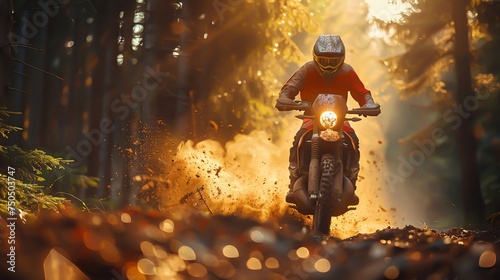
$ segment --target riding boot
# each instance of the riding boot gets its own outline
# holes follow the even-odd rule
[[[353,186],[354,193],[352,199],[349,204],[352,205],[358,205],[359,203],[359,198],[356,194],[355,192],[357,187],[356,184],[360,168],[358,163],[357,166],[351,168],[350,171],[348,178],[351,182]]]
[[[289,168],[289,178],[290,180],[289,189],[286,196],[286,202],[290,203],[294,203],[295,200],[293,192],[294,185],[298,178],[299,178],[298,169],[295,165],[290,165]]]

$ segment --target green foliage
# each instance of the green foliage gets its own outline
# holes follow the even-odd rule
[[[443,75],[450,72],[453,60],[453,38],[454,34],[451,10],[452,3],[448,0],[424,1],[412,2],[414,12],[404,15],[402,20],[397,22],[391,22],[375,21],[379,26],[391,35],[391,39],[406,48],[405,52],[401,55],[389,58],[385,61],[389,71],[398,82],[405,98],[423,94],[429,96],[436,100],[450,100],[449,88],[443,82]]]
[[[433,108],[441,108],[437,111],[439,119],[443,119],[443,113],[457,103],[451,93],[456,90],[456,81],[453,77],[455,69],[453,54],[455,38],[454,24],[452,14],[452,6],[457,2],[449,0],[430,0],[412,1],[408,0],[404,2],[412,3],[414,12],[404,16],[402,22],[393,22],[387,23],[379,21],[378,25],[390,33],[392,40],[405,47],[405,52],[398,56],[387,59],[386,64],[391,75],[400,84],[404,98],[428,96],[432,101]],[[474,78],[474,90],[486,99],[475,112],[476,116],[474,131],[478,144],[478,160],[481,179],[481,187],[488,214],[500,211],[500,177],[498,173],[500,166],[500,114],[498,108],[500,104],[499,92],[500,66],[500,56],[498,52],[500,48],[500,17],[500,3],[496,1],[486,1],[476,0],[468,2],[468,11],[469,35],[472,54],[472,74]],[[446,158],[453,156],[453,152],[439,154],[445,147],[455,143],[456,139],[448,137],[446,142],[441,144],[437,153],[428,161],[428,165],[436,163],[441,157]],[[432,108],[428,106],[423,113],[430,115]],[[449,159],[448,164],[452,167],[453,161]]]
[[[454,24],[451,12],[454,1],[446,0],[426,0],[416,1],[406,0],[402,2],[412,3],[414,12],[404,15],[402,21],[394,22],[375,21],[379,26],[391,35],[391,39],[399,44],[404,45],[406,49],[403,54],[387,59],[386,64],[393,77],[398,80],[405,97],[418,95],[423,93],[431,96],[436,100],[449,100],[454,81],[447,83],[444,77],[454,70],[453,66],[454,62],[453,56],[454,42]],[[471,44],[476,66],[474,76],[486,73],[494,73],[498,78],[500,57],[497,50],[500,42],[498,19],[498,12],[500,4],[496,1],[473,0],[469,2],[469,27],[471,35]]]
[[[21,177],[30,182],[42,182],[46,179],[43,177],[44,171],[51,171],[64,168],[62,164],[69,161],[47,155],[44,151],[36,149],[35,150],[25,151],[17,146],[15,145],[4,147],[4,151],[1,155],[10,166],[30,166],[30,168],[20,168],[18,172]]]
[[[476,75],[477,91],[489,98],[482,104],[476,130],[477,135],[480,139],[479,152],[479,162],[481,169],[482,188],[485,199],[487,213],[491,214],[500,212],[500,176],[497,171],[500,170],[500,112],[498,109],[500,105],[500,55],[498,51],[500,47],[500,2],[496,1],[480,1],[476,0],[473,6],[474,21],[471,20],[473,35],[476,39],[474,43],[475,49],[474,55],[476,63],[476,71],[480,73]]]
[[[202,50],[191,53],[190,65],[196,73],[202,68],[203,90],[197,91],[197,97],[200,101],[197,105],[198,116],[202,119],[199,135],[212,137],[209,122],[215,123],[222,128],[219,132],[231,132],[232,134],[222,136],[229,140],[237,133],[263,127],[271,127],[267,124],[277,120],[275,110],[268,110],[263,108],[273,108],[275,96],[281,85],[278,81],[282,80],[284,76],[289,74],[287,67],[294,66],[303,63],[307,59],[294,39],[303,32],[314,32],[318,26],[310,8],[303,1],[293,0],[251,0],[249,1],[236,1],[232,4],[221,5],[214,8],[212,1],[201,2],[196,11],[192,11],[193,21],[199,21],[200,15],[203,14],[203,20],[209,22],[208,26],[202,23],[194,25],[190,35],[201,39],[192,45],[191,49]],[[201,38],[206,35],[207,40]]]
[[[4,118],[7,117],[12,114],[16,114],[15,112],[11,112],[7,110],[8,109],[4,107],[0,107],[0,136],[3,138],[7,138],[7,134],[10,132],[16,131],[20,131],[22,129],[17,127],[8,125],[3,122]],[[6,150],[5,149],[5,147],[0,144],[0,151]]]
[[[0,146],[0,215],[3,216],[18,214],[31,216],[44,209],[56,209],[61,206],[65,199],[61,197],[57,197],[45,194],[44,191],[48,186],[45,178],[48,172],[64,169],[68,161],[48,155],[44,151],[35,149],[27,152],[15,145],[13,146]],[[6,139],[9,133],[21,129],[4,124],[4,120],[1,116],[9,116],[10,113],[4,108],[0,108],[0,125],[2,138]]]
[[[497,78],[500,77],[500,54],[498,51],[500,44],[500,20],[498,14],[500,10],[500,2],[496,1],[483,1],[473,8],[476,15],[475,20],[473,23],[478,31],[476,37],[478,37],[477,55],[478,63],[485,72],[494,74]]]

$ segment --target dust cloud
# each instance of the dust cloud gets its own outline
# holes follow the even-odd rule
[[[300,120],[294,120],[292,116],[285,116],[290,124],[280,139],[274,140],[269,133],[263,130],[255,130],[247,135],[241,134],[235,136],[233,140],[224,144],[208,139],[195,144],[191,141],[182,142],[178,147],[169,171],[170,185],[163,193],[164,208],[170,210],[190,208],[211,214],[235,215],[252,218],[264,222],[281,223],[283,215],[290,215],[300,218],[306,227],[311,225],[312,217],[299,215],[295,209],[290,208],[284,199],[288,188],[288,161],[289,149],[295,133],[300,126]],[[382,133],[373,120],[365,119],[365,124],[358,123],[352,126],[359,127],[362,157],[358,193],[361,201],[356,210],[347,213],[340,217],[333,217],[331,227],[332,235],[341,238],[345,238],[361,233],[368,233],[391,226],[397,226],[395,219],[395,209],[385,201],[383,182],[383,170],[384,166],[383,151],[384,147]]]
[[[164,207],[170,209],[189,207],[212,214],[236,215],[250,217],[263,221],[280,222],[282,215],[297,214],[284,201],[288,187],[288,161],[289,149],[296,131],[300,126],[300,121],[294,118],[292,114],[281,113],[285,119],[281,139],[274,139],[265,129],[253,131],[247,135],[239,134],[231,141],[224,143],[208,140],[195,143],[187,141],[179,145],[172,160],[172,167],[168,171],[171,185],[164,193]],[[304,53],[310,53],[310,49],[319,33],[336,33],[341,34],[348,50],[346,61],[353,65],[382,108],[382,115],[377,118],[367,118],[360,122],[352,124],[360,138],[361,168],[357,193],[360,198],[360,203],[356,209],[341,216],[332,218],[331,231],[334,236],[345,238],[361,233],[369,233],[388,227],[401,227],[410,222],[403,219],[412,209],[399,209],[391,203],[390,194],[394,192],[386,185],[387,169],[386,154],[388,149],[386,140],[388,119],[383,115],[389,108],[384,106],[392,97],[386,70],[379,59],[387,55],[387,46],[378,44],[370,36],[371,29],[366,24],[363,1],[332,1],[325,10],[338,11],[327,17],[326,24],[317,34],[310,34],[304,44]],[[310,226],[311,216],[302,219],[306,226]],[[358,106],[353,103],[348,103],[350,109]],[[406,205],[400,201],[398,205]]]
[[[287,191],[288,177],[288,143],[274,143],[270,135],[264,131],[254,131],[247,135],[240,134],[235,136],[233,140],[224,144],[211,140],[205,140],[195,144],[191,141],[183,142],[178,146],[176,155],[172,158],[174,169],[168,172],[171,179],[171,190],[166,192],[169,196],[169,200],[176,206],[176,201],[199,210],[214,214],[235,215],[247,216],[263,221],[271,219],[276,220],[286,212],[287,206],[283,199]]]
[[[383,130],[377,117],[362,118],[362,121],[351,124],[358,136],[360,143],[360,169],[356,192],[360,198],[360,202],[355,211],[350,211],[343,215],[332,219],[331,231],[334,235],[342,237],[347,237],[355,235],[359,233],[368,233],[388,227],[401,227],[405,225],[404,217],[400,209],[394,206],[389,195],[391,191],[385,180],[387,170],[385,154],[387,142],[385,138]],[[349,108],[353,108],[358,107],[356,103],[350,100],[349,104]],[[384,107],[383,100],[380,100],[382,111]]]

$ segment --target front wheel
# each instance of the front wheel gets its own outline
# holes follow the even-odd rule
[[[335,165],[335,160],[331,154],[325,154],[321,160],[321,174],[319,188],[319,194],[313,219],[313,231],[322,233],[328,235],[330,231],[330,227],[333,210],[334,197],[339,195],[334,187],[335,181],[335,174],[339,171],[341,166],[339,164]]]

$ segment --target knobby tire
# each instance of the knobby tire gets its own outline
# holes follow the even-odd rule
[[[319,189],[319,195],[314,215],[313,220],[314,231],[327,235],[329,234],[334,200],[333,202],[333,197],[337,197],[338,194],[333,193],[339,190],[334,190],[334,186],[333,186],[336,173],[335,162],[334,158],[331,154],[327,154],[322,157],[321,162],[321,173]]]

